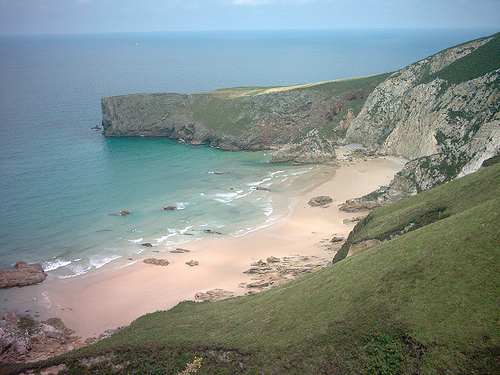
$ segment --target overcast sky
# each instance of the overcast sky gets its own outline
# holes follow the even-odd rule
[[[500,28],[500,0],[0,0],[0,34],[30,34],[108,32],[199,30],[294,29],[371,28],[483,27]]]

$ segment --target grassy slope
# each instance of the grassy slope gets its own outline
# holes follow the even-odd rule
[[[492,35],[492,40],[477,49],[466,56],[454,62],[436,73],[425,78],[423,82],[430,82],[436,78],[440,78],[445,80],[452,84],[457,84],[483,76],[485,74],[500,68],[500,33]]]
[[[374,374],[413,373],[497,373],[500,369],[500,281],[498,269],[500,262],[500,163],[468,176],[372,212],[373,218],[357,234],[358,238],[371,238],[384,235],[405,222],[415,221],[423,213],[438,207],[446,217],[387,242],[369,249],[334,265],[285,285],[255,295],[211,303],[184,302],[169,311],[145,315],[110,339],[65,357],[72,370],[84,373],[89,370],[78,365],[78,359],[84,356],[113,353],[113,361],[127,364],[123,372],[136,373],[177,373],[197,356],[203,357],[200,373],[212,374],[257,373],[269,374],[366,373]],[[93,367],[94,373],[111,371],[111,366],[101,362]]]

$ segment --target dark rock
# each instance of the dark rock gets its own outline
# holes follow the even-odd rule
[[[165,259],[152,258],[148,258],[143,260],[144,263],[149,264],[161,266],[167,266],[169,265],[169,261]]]
[[[210,230],[209,228],[208,230],[204,230],[205,233],[211,234],[215,234],[222,235],[222,233]]]
[[[187,265],[192,266],[198,266],[199,264],[199,262],[194,260],[190,260],[189,262],[186,262]]]
[[[141,246],[147,247],[151,247],[154,246],[150,243],[142,243]]]
[[[270,189],[268,188],[258,186],[257,185],[256,190],[266,191],[270,191]]]
[[[40,263],[28,264],[22,261],[20,261],[15,264],[15,269],[8,269],[0,270],[0,288],[15,287],[20,287],[34,284],[44,281],[47,275],[44,272],[42,267]]]
[[[172,205],[163,207],[162,206],[162,210],[169,210],[167,211],[177,210],[177,207]]]
[[[316,206],[323,206],[332,202],[333,202],[333,199],[331,197],[327,196],[318,196],[310,199],[309,203],[307,204],[313,207]]]

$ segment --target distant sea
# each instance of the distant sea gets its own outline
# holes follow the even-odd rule
[[[162,253],[185,242],[212,236],[205,231],[220,232],[216,236],[234,236],[270,223],[286,212],[289,202],[279,200],[279,192],[299,192],[312,182],[304,178],[317,167],[268,164],[270,155],[263,152],[227,152],[204,146],[188,146],[165,139],[141,138],[107,138],[90,128],[101,123],[100,97],[142,92],[204,92],[226,87],[290,85],[369,75],[396,70],[448,47],[499,31],[487,29],[384,30],[360,30],[203,32],[20,36],[0,36],[0,268],[10,267],[18,260],[41,262],[52,278],[66,278],[97,271],[105,264],[126,265],[131,256],[156,249]],[[176,205],[177,211],[162,211],[161,206]],[[271,192],[254,190],[256,186],[269,187]],[[131,215],[116,216],[122,210],[129,210]],[[140,246],[148,241],[154,248]],[[221,175],[208,172],[229,172]]]

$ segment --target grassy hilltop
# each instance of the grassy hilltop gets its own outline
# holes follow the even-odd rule
[[[374,210],[356,229],[349,241],[377,238],[389,240],[308,276],[259,294],[211,303],[184,302],[172,309],[143,316],[115,335],[94,345],[39,364],[23,365],[34,368],[66,362],[68,373],[88,374],[119,373],[142,374],[176,374],[183,371],[190,362],[202,374],[429,374],[442,373],[465,374],[491,374],[500,372],[500,283],[498,268],[500,261],[500,162],[465,177],[388,206]]]

